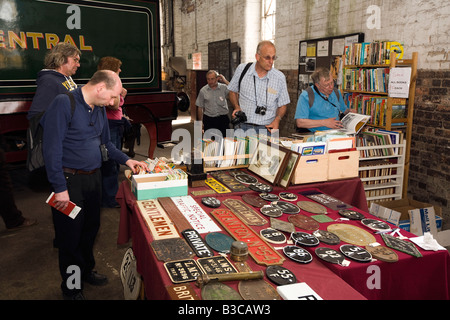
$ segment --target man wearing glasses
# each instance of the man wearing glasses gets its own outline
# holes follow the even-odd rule
[[[312,74],[313,86],[303,91],[299,98],[295,115],[297,128],[306,128],[313,132],[334,129],[339,129],[343,127],[340,120],[346,112],[347,108],[339,91],[335,87],[335,83],[329,69],[325,68],[319,68]],[[313,103],[309,100],[313,98]]]
[[[273,43],[269,41],[263,41],[258,44],[255,56],[256,62],[251,64],[246,72],[244,73],[245,64],[239,65],[228,87],[229,93],[229,97],[234,109],[231,117],[235,119],[237,111],[242,111],[246,114],[247,121],[235,125],[235,129],[239,128],[245,131],[252,129],[259,133],[259,130],[268,130],[269,134],[279,129],[280,122],[286,112],[286,105],[290,103],[285,76],[281,71],[273,68],[273,64],[276,59],[276,49]],[[242,73],[244,76],[240,80]]]

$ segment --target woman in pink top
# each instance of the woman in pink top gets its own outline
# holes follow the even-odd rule
[[[124,99],[127,93],[127,89],[123,88],[121,95],[118,97],[114,106],[110,106],[106,107],[106,110],[110,131],[111,142],[120,150],[122,149],[123,134],[125,129],[130,126],[128,119],[124,117],[122,110],[122,106],[124,103]],[[118,190],[118,176],[120,168],[119,164],[112,160],[107,160],[109,161],[103,162],[102,169],[103,184],[102,207],[119,207],[119,205],[115,199],[116,194]],[[120,75],[122,62],[118,59],[114,57],[104,57],[100,59],[97,69],[100,70],[111,70]]]

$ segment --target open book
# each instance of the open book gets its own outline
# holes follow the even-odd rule
[[[356,113],[348,112],[341,121],[344,127],[345,128],[338,130],[344,132],[348,134],[358,134],[365,124],[369,121],[370,117],[369,115],[365,115]]]

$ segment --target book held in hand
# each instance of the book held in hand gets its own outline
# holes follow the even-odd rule
[[[75,219],[79,212],[80,212],[81,208],[71,201],[69,201],[69,203],[65,210],[61,211],[60,209],[59,211],[73,219]],[[56,193],[52,192],[49,197],[46,201],[50,206],[55,207],[54,202],[55,198],[55,194]]]
[[[341,129],[339,130],[348,134],[358,134],[365,124],[369,121],[370,117],[369,115],[365,115],[356,113],[348,112],[341,121],[345,129]]]

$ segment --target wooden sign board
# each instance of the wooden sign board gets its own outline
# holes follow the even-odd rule
[[[137,201],[138,208],[154,240],[168,239],[173,238],[178,238],[179,236],[178,232],[173,223],[164,210],[160,205],[157,200],[144,200],[142,201]]]

